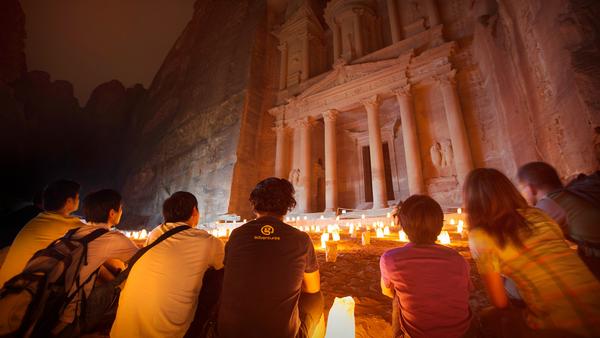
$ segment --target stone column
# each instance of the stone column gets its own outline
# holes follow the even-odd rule
[[[388,206],[387,201],[387,194],[385,176],[385,172],[382,141],[379,120],[379,113],[380,99],[378,95],[376,95],[368,99],[362,100],[362,104],[365,106],[367,112],[368,122],[369,141],[371,168],[373,193],[373,209],[385,208]]]
[[[282,90],[286,88],[287,86],[287,74],[288,58],[288,54],[287,43],[284,42],[277,47],[281,51],[280,68],[279,89]]]
[[[396,96],[398,103],[400,112],[401,120],[402,133],[406,163],[409,191],[411,195],[416,194],[424,194],[425,192],[423,177],[421,155],[417,131],[417,126],[413,106],[412,95],[410,89],[410,84],[404,87],[395,91]]]
[[[360,8],[356,8],[354,11],[354,19],[353,17],[354,23],[353,25],[354,29],[354,37],[355,51],[356,53],[355,58],[359,58],[359,57],[363,56],[363,51],[362,30],[361,17],[364,13],[364,9]]]
[[[337,110],[332,109],[323,113],[324,120],[325,166],[325,194],[326,206],[325,211],[336,211],[338,204],[337,177],[337,164],[336,129],[336,120],[339,113]]]
[[[438,84],[443,98],[444,105],[448,126],[454,156],[454,160],[458,182],[462,186],[467,175],[474,167],[468,137],[460,104],[456,89],[455,74],[455,70],[446,75],[436,78]]]
[[[287,128],[283,121],[277,121],[273,129],[276,133],[276,148],[275,171],[275,176],[279,178],[288,178],[288,174],[286,171],[286,144]]]
[[[308,116],[297,121],[297,126],[300,132],[300,180],[299,184],[303,191],[303,193],[298,200],[298,210],[301,212],[310,212],[311,208],[312,186],[311,184],[312,180],[311,149],[311,133],[312,119]]]
[[[399,18],[397,5],[396,0],[387,0],[388,15],[389,15],[392,42],[395,43],[402,40],[400,29],[400,22]]]
[[[437,4],[435,0],[425,0],[426,7],[428,15],[430,28],[439,25],[441,22],[438,9]]]
[[[302,68],[301,79],[302,81],[306,81],[310,76],[309,71],[310,73],[310,55],[309,51],[310,43],[310,38],[311,38],[310,34],[305,34],[303,37],[303,41],[302,62]]]

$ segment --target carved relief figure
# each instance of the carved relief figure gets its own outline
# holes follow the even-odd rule
[[[453,150],[451,142],[449,139],[445,139],[447,140],[442,141],[441,145],[442,159],[441,163],[444,168],[448,167],[452,164],[453,158]]]
[[[291,169],[288,179],[295,187],[299,186],[300,180],[300,170],[299,168]]]
[[[442,155],[441,146],[439,142],[435,141],[431,147],[430,148],[430,155],[433,165],[439,170],[442,166]]]

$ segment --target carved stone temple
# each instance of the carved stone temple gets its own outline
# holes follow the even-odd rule
[[[287,178],[295,185],[298,204],[295,213],[333,212],[338,208],[361,209],[384,209],[414,193],[429,194],[446,207],[461,205],[461,185],[471,168],[494,166],[513,178],[519,164],[541,159],[555,165],[563,179],[598,168],[595,152],[599,138],[594,128],[600,125],[600,80],[598,32],[592,30],[599,6],[592,1],[545,0],[306,0],[224,1],[197,1],[194,16],[163,63],[152,85],[138,125],[140,130],[139,152],[132,156],[125,193],[131,210],[145,222],[156,222],[163,199],[175,190],[189,190],[197,195],[205,222],[235,214],[250,219],[249,192],[259,180],[271,176]]]

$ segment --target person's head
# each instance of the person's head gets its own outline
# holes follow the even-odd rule
[[[535,205],[539,199],[543,197],[548,193],[563,188],[563,185],[555,169],[550,165],[544,162],[530,162],[520,167],[517,174],[519,185],[519,189],[525,198],[531,205]]]
[[[178,191],[173,194],[164,201],[162,211],[165,223],[184,222],[193,227],[198,224],[200,217],[198,209],[198,203],[196,198],[193,194],[183,191]]]
[[[435,200],[428,196],[424,195],[413,195],[398,205],[398,218],[401,225],[408,237],[410,241],[416,244],[434,244],[443,227],[443,212],[440,206]]]
[[[114,226],[119,223],[122,215],[122,197],[117,191],[109,189],[104,189],[92,193],[86,196],[83,202],[83,208],[84,216],[87,222],[96,223],[106,223],[110,226]]]
[[[498,170],[490,168],[479,168],[471,171],[467,176],[463,189],[463,198],[467,215],[467,219],[470,229],[481,228],[497,240],[499,246],[504,247],[509,240],[518,246],[523,245],[520,236],[521,231],[529,231],[528,223],[518,210],[528,208],[527,202],[508,178]]]
[[[288,211],[293,209],[296,205],[296,201],[294,198],[294,187],[288,180],[274,177],[270,177],[259,182],[251,192],[249,200],[253,207],[254,211],[257,215],[272,215],[278,217],[284,216]]]
[[[43,206],[45,211],[56,212],[67,215],[77,210],[79,206],[79,195],[80,185],[75,182],[67,180],[59,180],[50,184],[44,189],[43,196]]]

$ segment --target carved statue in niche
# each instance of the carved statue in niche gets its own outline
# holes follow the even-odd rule
[[[439,142],[435,141],[431,147],[430,148],[430,155],[432,162],[436,169],[438,169],[438,170],[442,168],[442,150],[441,146]]]
[[[290,171],[288,179],[295,187],[299,186],[300,180],[300,170],[299,168],[295,168]]]
[[[450,140],[447,139],[442,141],[441,146],[442,159],[441,163],[443,168],[450,167],[453,161],[453,150],[452,145]]]

